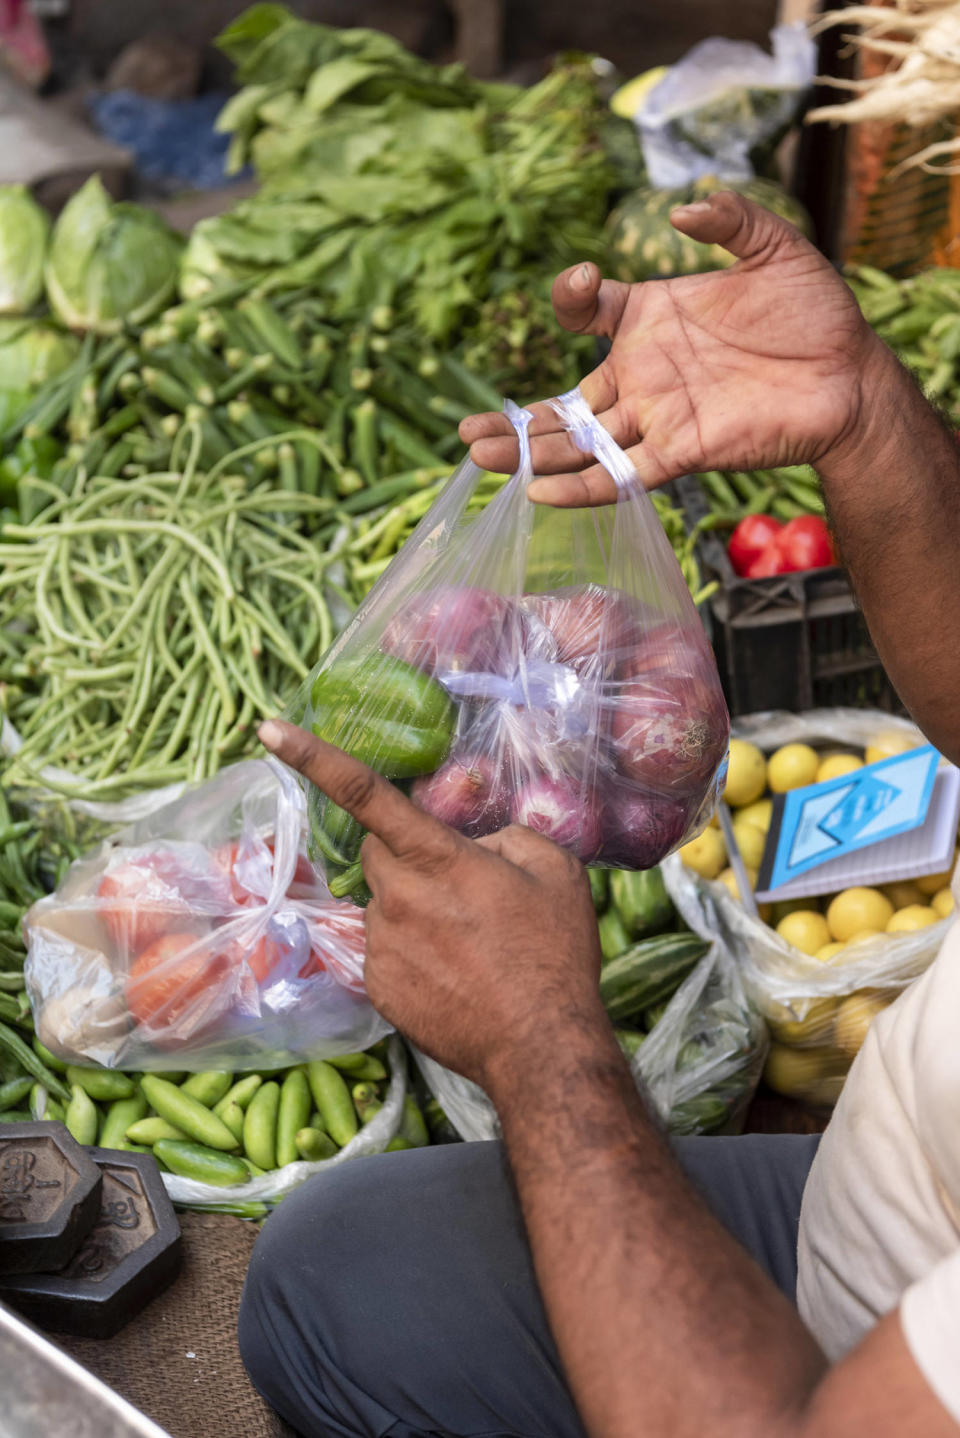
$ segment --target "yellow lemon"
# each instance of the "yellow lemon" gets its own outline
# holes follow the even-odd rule
[[[779,923],[782,919],[793,913],[802,912],[818,911],[816,898],[786,900],[774,902],[772,917],[775,925]]]
[[[730,806],[739,807],[749,804],[759,799],[766,787],[766,763],[762,752],[757,746],[742,739],[731,738],[729,748],[728,768],[723,797]]]
[[[865,989],[848,996],[839,1004],[834,1023],[834,1042],[842,1054],[849,1058],[854,1058],[862,1045],[870,1025],[879,1013],[888,1006],[892,998]]]
[[[836,998],[828,997],[811,1001],[803,1018],[791,1018],[781,1019],[771,1016],[770,1025],[774,1038],[781,1043],[798,1045],[825,1043],[830,1034],[837,1003]],[[798,1001],[797,1008],[802,1011],[804,1001]]]
[[[918,905],[911,905],[895,913],[886,925],[886,933],[893,933],[914,932],[939,922],[940,917],[932,906]]]
[[[917,887],[924,896],[933,896],[941,889],[949,886],[960,850],[955,850],[954,859],[950,869],[939,873],[920,877],[915,882]]]
[[[772,754],[767,764],[767,776],[769,788],[775,793],[781,793],[811,784],[815,782],[819,766],[819,760],[816,753],[809,745],[794,743],[782,747]]]
[[[738,818],[733,825],[733,832],[745,866],[749,869],[758,870],[763,857],[766,840],[765,833],[756,826]]]
[[[739,900],[740,894],[736,876],[732,867],[727,867],[718,876],[719,882],[723,883],[733,897]],[[751,887],[755,887],[757,879],[757,871],[745,865],[747,877]]]
[[[847,754],[833,754],[822,759],[817,770],[816,779],[818,783],[841,777],[863,767],[863,761],[855,756]]]
[[[831,936],[824,918],[818,911],[802,910],[790,914],[780,920],[776,927],[777,933],[787,942],[806,954],[813,956],[829,942]]]
[[[761,799],[737,810],[736,822],[749,822],[766,833],[771,824],[773,803],[771,799]]]
[[[954,912],[955,903],[952,891],[948,886],[937,892],[931,899],[931,906],[941,919],[947,917]]]
[[[846,943],[857,933],[867,928],[881,930],[886,927],[894,913],[894,907],[890,900],[876,888],[854,887],[837,894],[827,908],[827,922],[832,940]]]
[[[698,836],[690,841],[679,850],[680,857],[686,866],[702,877],[710,879],[716,878],[724,867],[727,859],[726,849],[722,834],[718,830],[708,827]]]
[[[873,928],[868,927],[860,930],[853,934],[844,946],[845,950],[850,950],[879,936],[883,931]]]
[[[907,752],[916,747],[916,742],[912,737],[894,732],[879,735],[865,750],[865,762],[869,764]]]
[[[901,909],[916,904],[922,904],[925,900],[922,892],[915,883],[908,881],[899,881],[883,885],[882,892],[889,898],[895,909]]]
[[[740,894],[735,873],[729,866],[718,875],[719,882],[723,883],[734,899],[740,901]],[[757,904],[758,915],[764,922],[768,922],[771,912],[771,905],[764,903]],[[745,866],[748,880],[752,889],[756,887],[757,875],[755,870]]]
[[[715,829],[720,829],[720,825],[719,818],[715,810],[711,815],[707,826]]]
[[[807,1100],[815,1103],[828,1104],[836,1101],[842,1087],[845,1064],[833,1049],[824,1047],[794,1048],[775,1042],[770,1047],[762,1076],[769,1087],[782,1094]]]
[[[829,962],[833,960],[837,954],[844,950],[848,945],[838,942],[832,942],[827,944],[821,949],[817,951],[815,957],[822,962]]]

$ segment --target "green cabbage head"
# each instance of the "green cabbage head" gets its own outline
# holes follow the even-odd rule
[[[156,213],[135,204],[113,202],[95,175],[70,200],[55,223],[45,273],[48,299],[57,316],[72,329],[111,335],[128,324],[142,324],[166,305],[176,290],[182,241]]]
[[[79,343],[75,337],[47,321],[23,317],[0,317],[0,430],[13,422],[31,400],[40,387],[64,371],[76,358],[79,352]]]
[[[51,224],[46,213],[34,200],[25,186],[18,184],[0,185],[0,314],[21,314],[30,310],[43,295],[43,272]]]

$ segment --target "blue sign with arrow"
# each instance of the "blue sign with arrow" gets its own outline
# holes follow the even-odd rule
[[[940,755],[933,746],[926,745],[878,762],[838,778],[791,791],[776,798],[770,832],[758,880],[758,891],[774,890],[823,863],[918,827],[926,818]]]

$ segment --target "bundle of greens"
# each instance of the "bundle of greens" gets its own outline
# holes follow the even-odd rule
[[[572,382],[591,356],[581,340],[560,343],[546,300],[554,273],[576,259],[601,257],[600,231],[617,175],[603,140],[610,120],[589,61],[569,59],[531,89],[474,81],[459,65],[437,69],[378,32],[310,25],[275,4],[254,6],[221,36],[219,44],[235,63],[243,89],[227,104],[218,124],[232,135],[230,158],[234,169],[251,163],[262,184],[258,194],[227,215],[198,224],[185,255],[182,285],[187,298],[225,280],[256,276],[269,292],[307,283],[328,303],[332,317],[348,321],[375,309],[385,324],[408,321],[422,337],[446,348],[464,339],[473,372],[523,395],[550,393]],[[503,298],[515,293],[530,297],[510,318],[511,340],[504,345]],[[517,353],[526,356],[520,376],[513,363]]]

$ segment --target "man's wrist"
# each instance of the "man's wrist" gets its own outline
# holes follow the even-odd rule
[[[901,421],[917,402],[924,404],[910,376],[887,346],[871,330],[864,343],[858,368],[858,399],[846,426],[817,462],[816,467],[826,487],[860,479],[877,465],[889,461],[891,454],[901,444]],[[937,423],[931,413],[930,422]]]
[[[613,1028],[600,1000],[592,997],[578,1002],[573,1000],[559,1007],[545,1003],[535,1024],[505,1037],[488,1051],[484,1064],[482,1086],[498,1110],[515,1095],[529,1091],[532,1076],[544,1074],[559,1078],[561,1069],[582,1069],[586,1064],[601,1061],[625,1062],[613,1032]]]

